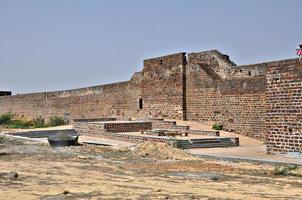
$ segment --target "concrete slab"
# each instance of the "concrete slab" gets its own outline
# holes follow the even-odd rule
[[[84,141],[81,143],[86,144],[92,145],[105,146],[114,146],[112,144],[103,142],[89,141]]]
[[[107,144],[111,146],[131,146],[135,143],[132,143],[121,141],[107,139],[99,137],[95,136],[97,137],[91,136],[87,136],[81,135],[79,138],[79,142],[81,143],[85,143],[89,142],[103,144]]]

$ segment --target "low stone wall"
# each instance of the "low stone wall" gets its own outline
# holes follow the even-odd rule
[[[222,147],[239,146],[239,138],[225,138],[215,137],[211,138],[189,139],[177,139],[172,137],[143,135],[132,135],[120,133],[110,132],[104,127],[109,124],[115,131],[117,130],[115,125],[119,126],[122,125],[121,127],[132,125],[137,127],[131,127],[136,129],[143,128],[135,125],[145,125],[151,126],[151,122],[144,122],[112,123],[108,122],[104,123],[78,122],[74,124],[74,128],[79,134],[84,135],[90,135],[95,136],[95,135],[99,136],[103,138],[122,141],[134,143],[140,143],[148,141],[151,142],[167,143],[178,148],[186,149],[191,148],[217,147]]]
[[[152,123],[150,122],[123,122],[113,123],[107,122],[105,123],[104,124],[104,128],[106,131],[107,132],[119,133],[124,132],[137,132],[145,130],[151,130],[152,128]]]
[[[86,118],[82,119],[73,119],[73,122],[93,122],[108,121],[115,121],[118,119],[116,118]]]
[[[103,138],[115,140],[127,142],[136,143],[141,143],[149,141],[149,142],[153,142],[166,143],[170,141],[171,140],[167,138],[163,138],[148,136],[130,135],[115,133],[102,132],[97,135],[101,136]]]
[[[152,128],[152,123],[150,122],[138,121],[120,122],[116,121],[112,122],[106,121],[108,122],[75,122],[74,125],[73,125],[75,129],[81,133],[98,134],[104,132],[114,133],[131,132],[137,132],[147,130],[151,130]]]
[[[103,138],[116,140],[128,142],[138,143],[147,141],[156,142],[160,142],[164,143],[168,141],[170,139],[166,138],[158,138],[150,136],[139,136],[122,134],[118,133],[108,132],[104,129],[104,124],[96,123],[92,123],[78,122],[74,124],[74,128],[79,134],[84,135],[97,135],[102,137]],[[149,125],[150,127],[150,123],[148,123]]]

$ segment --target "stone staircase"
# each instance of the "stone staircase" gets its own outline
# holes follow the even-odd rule
[[[239,146],[239,138],[232,138],[216,137],[218,138],[214,138],[198,139],[192,139],[190,140],[191,144],[191,147],[189,148],[206,148],[223,147],[232,147]]]

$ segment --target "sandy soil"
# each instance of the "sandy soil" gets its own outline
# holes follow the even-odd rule
[[[44,145],[10,139],[11,140],[0,140],[0,173],[15,171],[20,175],[15,179],[6,179],[0,178],[0,199],[43,199],[47,200],[66,199],[195,199],[302,199],[302,177],[271,175],[275,166],[245,163],[237,163],[200,160],[180,150],[171,149],[164,146],[141,145],[132,149],[115,147],[79,146],[67,148],[59,148],[53,149]],[[141,156],[136,152],[143,150]]]

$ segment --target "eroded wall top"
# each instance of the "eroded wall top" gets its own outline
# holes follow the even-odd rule
[[[188,58],[189,64],[194,65],[199,65],[202,67],[210,73],[216,74],[217,78],[225,79],[242,78],[247,78],[249,77],[265,75],[266,71],[266,64],[264,63],[249,65],[244,65],[238,66],[232,61],[230,59],[228,55],[223,54],[216,50],[209,50],[211,51],[207,51],[195,53],[189,53]]]

